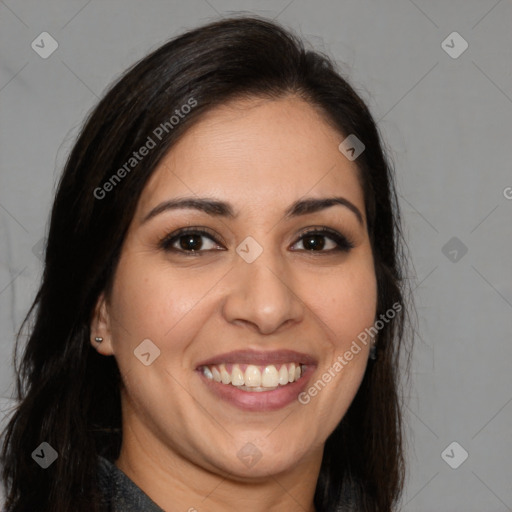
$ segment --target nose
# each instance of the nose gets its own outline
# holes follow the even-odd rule
[[[302,321],[304,314],[305,306],[295,289],[297,284],[293,277],[294,273],[288,268],[280,256],[264,250],[262,254],[252,263],[248,263],[241,258],[236,259],[235,267],[229,274],[230,284],[223,306],[223,315],[229,323],[246,325],[261,334],[270,334],[280,330],[285,325],[289,326]]]

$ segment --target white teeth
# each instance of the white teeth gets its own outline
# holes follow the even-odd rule
[[[288,368],[288,371],[289,375],[288,379],[290,383],[294,381],[295,377],[295,363],[291,363]]]
[[[221,364],[219,367],[221,378],[222,383],[225,384],[230,384],[231,382],[231,377],[229,373],[227,371],[224,364]]]
[[[217,382],[221,382],[221,375],[218,369],[214,366],[211,369],[211,371],[213,375],[213,379]]]
[[[232,364],[231,374],[224,363],[217,365],[212,365],[203,367],[203,374],[209,379],[222,384],[226,385],[230,384],[246,391],[267,391],[297,381],[301,376],[303,372],[302,365],[294,363],[282,364],[278,370],[275,365],[268,365],[264,367],[259,367],[255,365],[247,365],[244,373],[238,364]]]
[[[252,365],[248,365],[245,372],[244,378],[244,382],[245,386],[250,387],[257,387],[261,386],[261,372],[256,366]]]
[[[244,385],[244,376],[238,364],[234,364],[232,369],[231,376],[231,382],[233,386],[237,386]]]
[[[272,388],[276,387],[279,383],[279,374],[277,370],[274,365],[272,365],[264,368],[264,369],[261,375],[261,383],[262,387],[267,388]]]
[[[287,365],[282,365],[279,371],[279,383],[280,385],[284,385],[288,383],[288,370],[286,366]]]

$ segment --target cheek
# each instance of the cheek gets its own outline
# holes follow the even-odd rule
[[[128,254],[119,262],[114,285],[112,307],[112,336],[115,354],[119,362],[126,369],[139,363],[133,356],[133,351],[144,339],[150,339],[161,351],[160,365],[165,361],[166,366],[179,367],[187,347],[196,337],[212,312],[204,305],[208,303],[206,298],[221,276],[214,272],[195,269],[193,273],[179,269],[174,269],[164,261],[155,261],[149,264],[147,254],[133,252]]]
[[[311,418],[321,419],[316,424],[316,437],[324,439],[334,430],[345,414],[357,393],[367,366],[369,346],[359,341],[358,336],[374,323],[377,303],[377,288],[372,259],[359,261],[332,276],[321,281],[315,292],[314,314],[319,318],[319,324],[323,325],[322,331],[328,344],[323,345],[323,357],[317,373],[303,393],[299,396],[299,400]]]
[[[197,304],[198,296],[204,295],[207,284],[196,280],[189,280],[185,281],[168,269],[163,268],[159,265],[151,265],[143,264],[142,258],[131,257],[121,262],[116,273],[116,278],[113,293],[115,300],[112,304],[113,319],[118,336],[113,335],[114,341],[122,341],[117,348],[122,349],[127,345],[126,338],[130,338],[131,344],[146,338],[152,339],[158,344],[169,337],[169,333]]]
[[[377,287],[376,278],[371,264],[361,265],[346,272],[341,272],[334,277],[324,280],[323,284],[317,289],[316,298],[316,309],[333,335],[333,348],[337,352],[344,349],[348,345],[362,332],[374,323],[377,304]]]

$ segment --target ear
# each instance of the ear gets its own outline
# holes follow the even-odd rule
[[[93,347],[102,355],[114,355],[112,340],[110,322],[110,318],[107,301],[103,292],[102,292],[98,298],[92,317],[90,327],[91,339],[90,341]],[[102,341],[96,341],[96,338],[102,338]]]

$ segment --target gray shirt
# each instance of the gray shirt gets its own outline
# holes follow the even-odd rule
[[[99,484],[103,497],[103,504],[105,512],[166,512],[151,500],[149,496],[142,491],[131,479],[114,464],[102,456],[98,456],[98,470]]]

